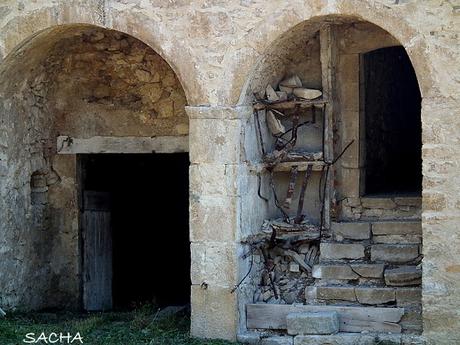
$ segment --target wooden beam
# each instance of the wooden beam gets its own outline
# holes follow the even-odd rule
[[[188,152],[189,142],[188,136],[172,136],[150,137],[109,137],[97,136],[89,138],[74,138],[67,136],[59,136],[57,139],[57,154],[76,154],[99,153],[165,153]]]
[[[401,319],[404,314],[404,308],[361,307],[337,306],[307,305],[286,305],[264,304],[247,304],[246,308],[247,318],[247,327],[250,329],[287,329],[286,318],[288,314],[293,313],[309,312],[334,311],[338,313],[341,320],[341,331],[350,331],[357,330],[358,325],[366,324],[365,330],[373,329],[377,331],[384,329],[391,329],[395,330],[399,329],[397,324]]]
[[[334,120],[335,86],[335,67],[337,64],[337,53],[338,49],[335,34],[335,27],[329,23],[320,28],[320,55],[322,78],[323,98],[327,103],[324,112],[324,135],[323,133],[324,142],[323,149],[326,162],[332,162],[334,158],[333,135]],[[326,229],[330,229],[330,212],[332,188],[334,178],[332,168],[325,182],[326,184],[325,202],[323,218],[323,224]]]

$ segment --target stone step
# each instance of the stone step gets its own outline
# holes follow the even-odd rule
[[[308,286],[305,290],[305,295],[307,302],[314,302],[318,301],[327,302],[336,302],[343,301],[355,303],[359,303],[365,305],[381,305],[390,303],[400,306],[417,305],[421,303],[421,288],[368,287],[360,286],[343,285],[341,286]]]
[[[418,336],[395,334],[368,334],[346,333],[340,333],[333,335],[299,335],[294,338],[294,345],[361,345],[399,345],[403,344],[420,345],[425,343],[422,337]]]
[[[383,329],[388,330],[389,327],[394,330],[399,329],[397,325],[401,320],[404,314],[404,308],[392,307],[370,307],[348,306],[316,305],[297,305],[253,304],[246,304],[247,325],[248,329],[262,329],[287,330],[287,315],[294,313],[336,312],[339,314],[340,323],[339,332],[359,331],[356,324],[366,325],[367,330],[372,329],[377,332]]]
[[[422,270],[414,266],[404,266],[398,268],[385,270],[385,284],[389,286],[403,286],[420,285],[422,278]]]
[[[304,312],[288,314],[286,318],[287,328],[287,333],[290,335],[321,334],[336,334],[339,330],[339,316],[337,311],[321,311],[317,312]]]
[[[367,221],[351,222],[347,221],[343,222],[335,222],[331,223],[331,227],[335,240],[340,242],[344,240],[352,240],[356,241],[361,240],[372,240],[373,243],[393,243],[397,244],[416,243],[422,243],[422,237],[421,220],[392,220],[390,221]]]
[[[337,263],[333,264],[321,264],[313,266],[312,273],[312,277],[319,279],[342,280],[356,280],[362,278],[383,278],[383,274],[385,265],[383,264],[352,263]]]
[[[419,245],[415,244],[375,244],[370,247],[371,260],[375,262],[402,263],[410,262],[419,259],[420,254],[420,250]]]

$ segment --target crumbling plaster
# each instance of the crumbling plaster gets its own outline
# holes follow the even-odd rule
[[[460,234],[458,230],[460,195],[459,167],[455,159],[460,153],[458,143],[459,73],[458,42],[460,15],[459,4],[453,1],[367,1],[363,0],[321,1],[192,1],[55,1],[17,2],[5,1],[0,8],[0,52],[4,57],[25,40],[42,30],[61,24],[86,23],[118,30],[129,34],[148,44],[171,65],[183,87],[189,104],[191,157],[204,157],[192,161],[191,173],[195,169],[194,162],[207,168],[210,174],[225,170],[227,178],[200,181],[201,187],[191,187],[191,209],[197,199],[208,199],[215,215],[225,214],[240,225],[218,228],[230,242],[222,242],[218,236],[215,241],[220,247],[233,242],[248,220],[240,216],[238,196],[200,194],[199,198],[194,196],[195,188],[215,192],[221,183],[243,179],[248,169],[241,158],[240,137],[244,121],[249,118],[248,111],[234,105],[247,105],[246,89],[256,66],[276,42],[280,42],[298,24],[316,17],[335,15],[350,16],[369,21],[388,31],[406,48],[416,71],[423,98],[422,118],[423,124],[423,159],[424,189],[423,196],[424,266],[423,289],[424,317],[424,335],[434,344],[451,344],[459,341],[458,326],[460,322],[460,262],[456,259],[460,246]],[[198,336],[235,337],[237,325],[236,299],[227,295],[236,278],[223,287],[210,286],[205,290],[194,287],[193,301],[203,301],[203,294],[207,299],[206,303],[193,303],[192,332]],[[197,224],[192,217],[192,235],[199,226],[203,235],[212,232],[215,224]],[[233,257],[221,256],[215,258],[222,266],[235,265],[237,253],[233,252]],[[217,319],[205,315],[206,307],[224,314]],[[210,138],[203,142],[200,134],[208,135],[211,128]],[[246,272],[244,266],[237,274],[241,276]],[[220,203],[214,203],[211,198],[217,198]]]

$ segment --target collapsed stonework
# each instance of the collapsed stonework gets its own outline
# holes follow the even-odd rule
[[[459,305],[458,220],[457,112],[458,106],[458,6],[449,1],[330,1],[298,2],[156,2],[87,1],[83,7],[79,1],[27,3],[8,2],[0,7],[0,120],[0,306],[10,309],[81,308],[82,283],[79,154],[103,153],[190,152],[191,330],[193,336],[230,339],[263,344],[419,343],[450,344],[458,342]],[[362,94],[362,56],[369,52],[395,46],[404,48],[416,74],[421,100],[423,190],[417,195],[366,195],[363,183],[366,171]],[[301,183],[309,164],[313,164],[301,210],[305,223],[301,237],[293,238],[280,209],[275,206],[274,194],[284,203],[294,164],[268,170],[261,143],[269,154],[277,143],[265,122],[267,110],[277,110],[274,115],[288,131],[296,110],[274,109],[264,94],[268,84],[276,91],[282,81],[297,74],[304,88],[319,90],[324,94],[317,105],[294,98],[305,106],[300,117],[314,124],[299,128],[297,144],[301,152],[322,153],[316,162],[304,161],[289,204],[298,206]],[[323,167],[340,156],[326,175]],[[296,216],[295,206],[288,208],[288,218]],[[264,244],[254,249],[255,237]],[[285,230],[273,232],[277,225]]]

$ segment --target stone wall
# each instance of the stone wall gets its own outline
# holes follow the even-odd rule
[[[450,344],[458,342],[460,280],[457,255],[460,242],[458,227],[458,168],[455,158],[459,153],[457,139],[459,74],[458,67],[459,4],[452,1],[333,0],[304,2],[300,1],[195,1],[191,2],[137,1],[131,2],[109,1],[58,1],[22,2],[8,0],[0,6],[0,54],[4,59],[2,64],[9,63],[5,57],[10,54],[15,64],[21,59],[10,52],[41,31],[62,24],[88,23],[128,33],[150,46],[171,65],[183,87],[189,104],[198,107],[208,114],[205,120],[197,120],[196,127],[217,133],[224,128],[241,133],[238,126],[228,126],[239,119],[250,126],[249,116],[235,115],[235,105],[246,105],[250,77],[263,57],[287,33],[303,22],[335,19],[339,16],[366,20],[386,30],[406,48],[416,71],[423,97],[422,111],[423,133],[423,205],[422,222],[424,242],[423,281],[424,334],[431,343]],[[22,260],[27,257],[33,258],[35,249],[44,244],[24,241],[22,229],[30,227],[21,205],[28,205],[30,177],[34,171],[40,171],[46,165],[41,158],[41,142],[26,152],[19,143],[28,139],[27,128],[36,129],[34,122],[16,118],[12,103],[2,91],[3,112],[0,123],[1,132],[9,135],[0,136],[0,167],[1,251],[2,261],[15,268],[15,275],[0,270],[1,291],[8,291],[7,299],[16,304],[30,299],[31,290],[21,284],[39,271]],[[226,288],[210,285],[208,290],[202,290],[200,299],[193,297],[193,305],[200,306],[199,301],[215,301],[212,308],[222,312],[222,318],[210,320],[206,327],[203,319],[193,316],[195,335],[235,338],[237,322],[224,323],[238,318],[236,301]],[[248,184],[241,182],[236,185],[242,198],[224,198],[219,204],[208,198],[214,214],[229,214],[234,222],[222,229],[227,237],[214,239],[218,243],[233,243],[233,238],[251,229],[258,221],[252,221],[250,216],[258,213],[248,208],[252,200],[246,193]],[[248,166],[237,164],[239,169],[228,169],[220,161],[216,166],[207,166],[214,172],[225,171],[226,179],[216,178],[203,181],[199,188],[214,194],[225,182],[236,183],[238,177],[253,186],[258,184]],[[228,151],[241,153],[241,136],[225,133],[226,140],[212,146],[206,141],[194,140],[190,145],[191,155],[195,150],[205,157],[218,157]],[[236,266],[238,252],[231,250],[228,256],[219,256],[218,265],[223,271]],[[22,89],[23,84],[14,77],[24,73],[2,74],[0,78],[10,84],[11,89]],[[211,233],[214,225],[205,223],[198,217],[191,222],[206,233]],[[247,271],[247,261],[238,266],[237,278],[241,278]],[[54,40],[47,40],[40,45],[45,53]],[[33,65],[39,58],[29,58],[22,65]],[[245,140],[250,144],[254,132],[249,130]],[[201,270],[207,270],[204,261],[195,265]],[[191,194],[199,194],[196,185],[191,185]],[[40,293],[38,286],[34,293]]]

